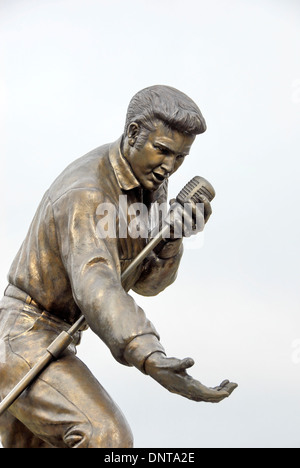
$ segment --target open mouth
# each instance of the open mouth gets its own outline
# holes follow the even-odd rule
[[[162,183],[165,179],[165,177],[158,173],[153,172],[154,178],[160,183]]]

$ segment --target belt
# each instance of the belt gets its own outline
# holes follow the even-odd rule
[[[39,310],[41,314],[49,314],[45,309],[30,296],[26,293],[17,287],[10,284],[9,284],[5,290],[4,292],[4,296],[10,297],[21,301],[27,304],[32,306],[37,309],[37,313]],[[58,320],[62,326],[66,327],[67,331],[71,325],[71,324],[64,321],[54,316],[50,316],[54,320]],[[84,324],[81,328],[78,333],[80,336],[80,332],[88,329],[88,325]],[[80,339],[77,343],[79,344]]]
[[[8,285],[4,293],[5,296],[11,297],[21,301],[27,304],[37,308],[43,311],[43,307],[34,300],[33,298],[23,291],[15,286],[11,285]]]

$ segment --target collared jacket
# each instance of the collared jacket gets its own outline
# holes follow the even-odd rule
[[[41,307],[62,320],[72,324],[83,314],[89,326],[107,345],[116,359],[124,365],[136,365],[142,372],[145,359],[155,351],[164,351],[159,341],[159,335],[145,314],[128,293],[130,289],[142,295],[156,295],[175,280],[182,253],[182,249],[173,257],[166,259],[159,258],[153,251],[147,258],[131,275],[122,286],[121,281],[121,274],[143,248],[148,240],[142,237],[120,236],[118,232],[116,236],[103,238],[97,230],[102,203],[108,203],[114,206],[118,217],[116,227],[120,216],[120,195],[126,195],[128,208],[134,203],[142,202],[149,206],[153,202],[166,202],[167,196],[166,182],[155,192],[143,191],[120,150],[121,138],[114,143],[102,146],[70,164],[54,182],[44,196],[37,210],[26,237],[11,267],[8,277],[10,283],[30,295]]]

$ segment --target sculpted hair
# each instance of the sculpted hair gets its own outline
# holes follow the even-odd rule
[[[190,99],[187,95],[176,89],[168,86],[156,85],[144,89],[138,92],[130,101],[127,112],[125,128],[125,134],[131,122],[135,122],[149,131],[153,131],[155,121],[160,120],[168,127],[179,132],[194,135],[200,134],[206,131],[206,123],[199,108],[192,99]]]

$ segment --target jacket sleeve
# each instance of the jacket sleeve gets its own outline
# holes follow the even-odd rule
[[[68,192],[53,205],[62,260],[70,281],[74,299],[90,327],[109,348],[116,360],[125,365],[134,365],[144,373],[144,363],[147,357],[156,351],[165,352],[159,341],[159,335],[143,311],[123,288],[121,282],[121,269],[118,254],[117,237],[110,236],[104,239],[100,235],[97,227],[99,220],[97,213],[99,203],[108,203],[108,216],[115,217],[114,206],[102,193],[97,190],[76,189]]]
[[[179,264],[183,254],[183,246],[181,242],[176,245],[172,242],[166,244],[159,254],[153,252],[149,255],[144,263],[142,273],[132,289],[137,293],[144,296],[154,296],[160,293],[174,282],[177,276]]]

